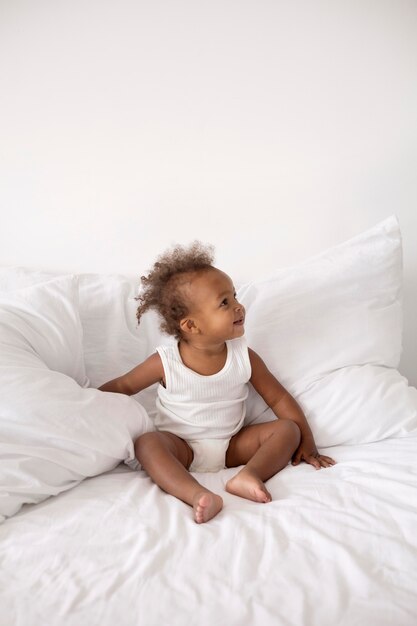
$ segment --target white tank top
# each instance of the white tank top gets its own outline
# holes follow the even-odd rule
[[[218,439],[229,438],[239,431],[244,422],[248,389],[248,382],[251,376],[251,368],[246,340],[243,337],[226,341],[227,355],[224,367],[216,374],[204,376],[183,365],[177,344],[161,346],[157,348],[164,368],[166,388],[159,383],[156,403],[157,409],[155,424],[158,430],[170,432],[184,439]]]

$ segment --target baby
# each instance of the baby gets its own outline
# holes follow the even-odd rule
[[[177,341],[172,345],[158,347],[155,353],[129,372],[100,386],[101,390],[132,395],[158,382],[156,431],[143,434],[135,441],[135,454],[141,465],[159,487],[193,507],[195,522],[206,522],[219,513],[223,505],[222,497],[202,486],[190,472],[217,471],[222,468],[244,466],[225,484],[228,492],[259,503],[272,501],[265,482],[292,461],[295,466],[302,460],[317,468],[334,466],[335,460],[319,454],[305,416],[295,400],[270,372],[258,354],[248,347],[244,337],[245,309],[237,300],[233,284],[228,275],[213,266],[212,248],[196,241],[188,247],[178,246],[160,256],[148,275],[141,278],[143,288],[137,312],[138,323],[146,310],[155,309],[161,317],[161,330],[175,337]],[[243,426],[249,381],[279,419],[262,424]]]

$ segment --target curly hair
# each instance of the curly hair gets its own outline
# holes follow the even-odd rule
[[[138,325],[143,314],[150,309],[154,309],[159,315],[161,319],[160,326],[161,331],[170,335],[174,335],[177,339],[181,339],[180,320],[189,313],[191,303],[187,298],[185,286],[189,281],[189,273],[211,270],[214,257],[214,248],[210,245],[205,245],[196,240],[188,246],[176,245],[159,256],[148,274],[140,279],[142,288],[141,292],[135,299],[140,303],[136,313]]]

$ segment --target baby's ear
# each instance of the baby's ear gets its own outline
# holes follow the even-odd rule
[[[180,328],[183,333],[187,335],[191,334],[195,334],[198,330],[193,320],[189,318],[185,318],[180,321]]]

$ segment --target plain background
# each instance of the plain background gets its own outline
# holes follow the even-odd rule
[[[401,371],[417,385],[417,62],[417,2],[412,0],[43,0],[0,0],[0,263],[57,271],[119,273],[138,276],[148,268],[157,254],[174,242],[187,243],[196,238],[216,246],[216,262],[239,284],[300,261],[361,232],[396,213],[403,233],[405,318],[404,349]]]

